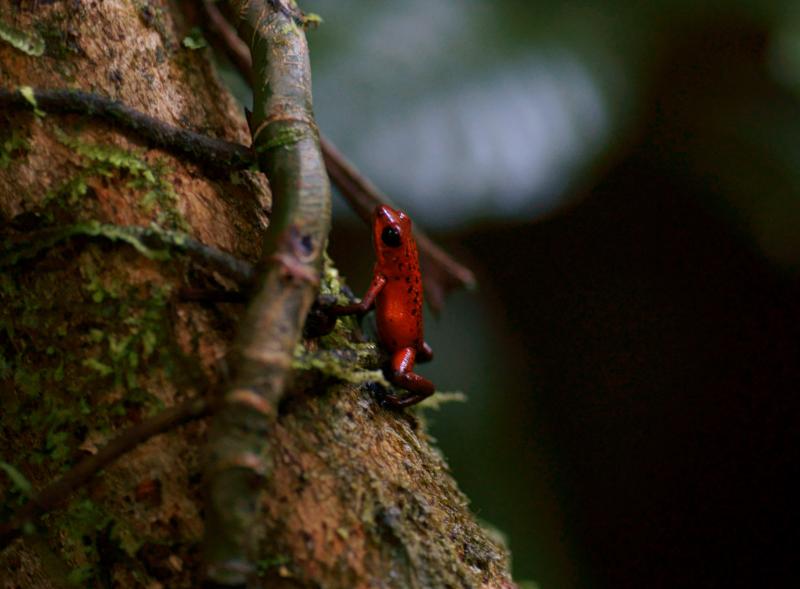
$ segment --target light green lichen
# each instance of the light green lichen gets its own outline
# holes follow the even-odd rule
[[[344,283],[333,261],[326,250],[323,254],[323,269],[320,288],[320,295],[325,296],[332,296],[336,297],[338,303],[344,304],[348,301],[341,291]]]
[[[34,57],[39,57],[44,53],[45,47],[45,40],[35,31],[22,31],[0,20],[0,40],[5,41],[22,52]]]
[[[302,344],[298,344],[293,357],[292,368],[298,371],[313,371],[330,378],[350,383],[359,386],[371,382],[375,382],[387,387],[390,386],[380,370],[371,370],[363,368],[364,363],[369,364],[377,354],[377,346],[373,343],[358,343],[350,342],[347,349],[333,350],[321,350],[309,353]]]
[[[170,258],[170,252],[166,249],[158,249],[145,243],[144,238],[155,235],[164,246],[171,246],[177,249],[182,249],[187,236],[180,233],[164,230],[154,225],[147,228],[127,227],[110,224],[103,224],[96,221],[66,225],[50,231],[39,239],[11,247],[7,247],[5,252],[0,255],[0,268],[12,266],[23,260],[32,258],[62,242],[77,236],[100,237],[116,242],[126,243],[148,259],[163,261]]]
[[[417,405],[421,409],[439,410],[442,405],[454,402],[467,402],[467,397],[462,391],[435,391],[433,395],[424,400]]]
[[[311,12],[303,14],[303,26],[307,28],[310,27],[315,28],[322,24],[323,24],[324,20],[319,14]]]

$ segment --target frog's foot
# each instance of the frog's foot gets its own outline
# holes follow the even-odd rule
[[[337,316],[332,313],[331,309],[335,306],[336,298],[331,296],[320,296],[316,300],[309,311],[304,326],[304,335],[308,338],[316,338],[330,333],[335,327],[337,320]]]
[[[419,403],[429,397],[433,393],[420,394],[401,395],[387,394],[380,399],[380,404],[384,407],[392,409],[402,409]]]

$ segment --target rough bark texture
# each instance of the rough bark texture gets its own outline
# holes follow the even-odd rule
[[[232,288],[230,280],[179,251],[152,260],[127,243],[84,236],[58,242],[35,257],[0,269],[0,460],[16,467],[38,490],[113,437],[117,431],[185,398],[216,386],[222,379],[225,357],[243,311],[242,306],[188,302],[179,297],[180,288]],[[257,526],[259,578],[269,587],[508,587],[505,553],[477,524],[415,417],[381,409],[368,391],[332,377],[362,378],[357,363],[375,369],[376,353],[355,353],[348,323],[321,342],[304,342],[294,378],[269,441],[273,465]],[[0,113],[0,239],[20,242],[45,227],[91,222],[146,226],[153,222],[255,263],[258,257],[271,203],[265,177],[252,173],[209,179],[205,171],[85,116]],[[197,587],[201,580],[201,559],[204,421],[150,440],[120,460],[41,521],[35,532],[19,539],[0,555],[0,587]],[[0,1],[0,26],[25,34],[21,49],[0,39],[0,87],[75,88],[108,96],[171,124],[232,141],[249,144],[249,130],[237,106],[215,78],[205,50],[190,50],[180,42],[189,32],[174,4],[159,0],[28,2]],[[25,499],[25,491],[0,472],[0,516],[4,522]],[[29,49],[44,39],[44,54]],[[335,290],[330,271],[323,288]]]

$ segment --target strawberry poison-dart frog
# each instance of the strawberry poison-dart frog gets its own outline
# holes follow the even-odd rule
[[[429,345],[424,342],[422,310],[423,296],[417,248],[412,232],[411,219],[401,211],[382,204],[373,212],[373,242],[377,258],[371,283],[360,303],[332,307],[331,311],[334,316],[366,313],[375,305],[379,343],[391,354],[390,369],[387,373],[387,379],[398,387],[405,389],[412,394],[401,396],[387,394],[383,401],[385,405],[400,408],[416,404],[434,393],[434,385],[428,380],[412,371],[416,362],[425,362],[432,359],[433,353]]]

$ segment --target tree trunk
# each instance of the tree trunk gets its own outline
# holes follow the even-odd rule
[[[189,300],[186,292],[231,291],[242,287],[216,269],[176,248],[156,247],[138,234],[114,232],[113,226],[137,226],[181,232],[244,260],[257,262],[271,204],[267,180],[255,171],[219,175],[150,145],[120,128],[87,116],[35,112],[0,112],[0,356],[1,426],[3,467],[0,516],[6,522],[26,499],[26,478],[34,489],[42,488],[128,427],[184,399],[215,390],[225,377],[225,357],[243,311],[242,305]],[[376,366],[374,345],[354,343],[352,322],[322,341],[304,341],[295,359],[296,370],[270,438],[272,473],[263,490],[260,516],[252,522],[259,538],[258,585],[276,587],[509,587],[505,552],[476,522],[415,415],[383,410],[366,388],[344,382],[367,380]],[[0,554],[2,587],[198,587],[202,581],[203,455],[207,423],[202,420],[144,442],[68,498]],[[165,122],[233,142],[250,144],[249,129],[234,101],[221,84],[175,5],[163,0],[27,2],[0,0],[0,88],[76,88],[115,99]],[[336,272],[328,267],[323,288],[336,291]],[[65,239],[45,239],[55,228],[74,228]]]

